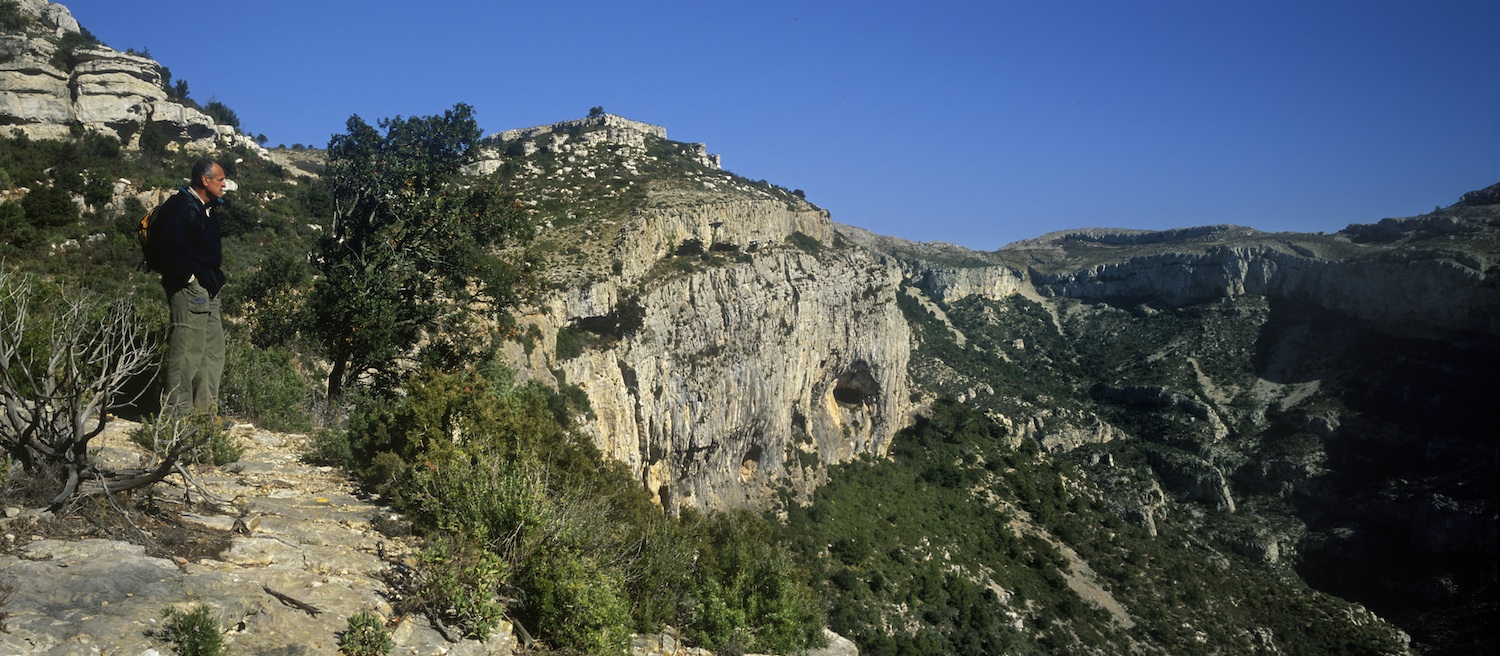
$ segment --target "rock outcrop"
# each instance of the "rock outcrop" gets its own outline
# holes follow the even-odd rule
[[[101,44],[76,43],[84,32],[65,6],[43,0],[19,0],[19,12],[35,20],[20,32],[0,34],[0,127],[18,130],[34,139],[67,139],[76,128],[114,136],[127,146],[138,146],[148,127],[169,142],[202,151],[234,145],[260,150],[259,144],[229,126],[217,125],[213,118],[189,104],[171,99],[164,88],[162,65],[147,57],[116,51]]]
[[[353,614],[368,610],[395,619],[385,573],[400,564],[413,548],[402,539],[387,537],[372,529],[372,523],[393,514],[358,494],[343,473],[298,462],[301,436],[275,434],[242,424],[233,430],[247,451],[239,461],[220,469],[197,472],[198,488],[184,490],[174,476],[158,490],[162,506],[203,529],[193,558],[154,553],[139,545],[114,539],[61,540],[29,535],[38,525],[37,511],[12,512],[0,522],[10,555],[0,556],[0,571],[10,591],[5,607],[5,630],[0,632],[0,654],[167,653],[169,644],[159,636],[163,607],[184,610],[203,603],[224,632],[231,653],[338,654],[337,637]],[[409,615],[394,625],[395,655],[504,655],[517,651],[508,622],[488,641],[449,641],[423,617]],[[101,458],[138,458],[126,436],[135,424],[115,419],[102,439]],[[182,498],[220,499],[207,508],[182,506]],[[276,594],[307,604],[315,613],[287,602]]]
[[[556,153],[568,151],[567,144],[586,149],[601,146],[621,147],[638,151],[645,151],[648,139],[664,140],[668,137],[664,127],[628,119],[616,115],[600,113],[586,118],[559,122],[549,125],[503,131],[487,136],[485,141],[492,148],[524,156],[531,156],[539,152]],[[722,168],[719,155],[708,154],[705,144],[686,144],[697,163],[707,168],[718,170]]]
[[[1492,305],[1498,289],[1492,264],[1439,255],[1420,259],[1329,260],[1286,252],[1273,247],[1217,247],[1204,252],[1160,255],[1101,265],[1070,273],[1032,275],[1033,282],[1043,294],[1093,300],[1157,302],[1176,307],[1247,294],[1309,303],[1406,336],[1439,337],[1454,334],[1500,336],[1500,316],[1479,310]]]
[[[907,388],[905,366],[910,348],[906,325],[894,302],[898,272],[859,252],[813,254],[787,251],[754,257],[748,262],[707,269],[654,285],[640,296],[644,325],[617,344],[557,363],[567,382],[581,386],[589,396],[595,417],[588,427],[604,451],[639,472],[643,483],[667,507],[767,507],[777,486],[788,482],[808,493],[817,482],[815,466],[840,462],[861,454],[883,455],[896,431],[905,426]],[[575,321],[599,310],[598,304],[557,302],[547,316]]]
[[[959,266],[921,260],[928,253],[913,245],[883,250],[899,256],[904,249],[909,278],[931,297],[949,302],[972,296],[996,299],[1018,294],[1079,299],[1128,306],[1142,304],[1176,307],[1247,295],[1305,303],[1341,314],[1395,335],[1424,338],[1494,339],[1500,332],[1500,262],[1488,251],[1433,243],[1436,238],[1461,237],[1473,244],[1500,235],[1500,215],[1482,208],[1476,212],[1384,221],[1373,226],[1353,226],[1335,235],[1269,234],[1230,225],[1157,232],[1094,230],[1064,232],[1013,244],[993,253],[973,253]]]
[[[511,345],[510,354],[527,376],[581,388],[592,410],[583,427],[606,454],[628,465],[665,508],[771,507],[778,488],[788,486],[805,496],[822,480],[822,467],[864,454],[883,455],[910,412],[906,368],[911,346],[909,329],[894,299],[903,273],[893,260],[838,241],[827,213],[791,194],[745,181],[720,170],[700,145],[662,142],[666,130],[609,115],[586,119],[491,136],[491,160],[479,169],[523,171],[511,184],[522,185],[533,175],[552,188],[594,189],[596,196],[570,195],[566,210],[573,213],[617,189],[645,188],[641,198],[618,214],[582,221],[570,215],[549,217],[541,239],[573,244],[574,258],[558,255],[546,266],[553,290],[519,318],[523,331],[540,337],[540,349]],[[580,352],[558,353],[558,334],[582,334],[588,342]],[[619,326],[625,313],[635,317],[629,326]]]

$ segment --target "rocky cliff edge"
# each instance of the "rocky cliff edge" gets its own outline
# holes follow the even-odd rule
[[[148,126],[158,131],[169,141],[200,152],[235,144],[260,150],[260,146],[231,126],[218,125],[213,118],[191,105],[170,98],[164,86],[162,65],[148,57],[116,51],[102,44],[88,42],[83,29],[65,6],[43,0],[18,0],[19,11],[29,21],[21,30],[0,34],[0,127],[17,130],[34,139],[65,139],[79,127],[89,132],[113,135],[128,147],[137,147]]]

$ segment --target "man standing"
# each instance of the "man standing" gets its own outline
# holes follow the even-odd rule
[[[203,412],[216,412],[218,392],[225,362],[225,341],[218,295],[226,280],[221,270],[222,254],[220,223],[212,210],[222,203],[226,180],[222,166],[210,159],[201,159],[192,166],[190,182],[164,203],[151,229],[152,246],[161,261],[162,283],[169,303],[171,330],[166,368],[166,403],[180,409],[190,408]]]

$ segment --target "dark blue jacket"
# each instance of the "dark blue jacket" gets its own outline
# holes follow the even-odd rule
[[[199,284],[213,295],[217,295],[226,279],[220,268],[222,264],[222,249],[220,223],[211,210],[222,202],[216,198],[207,208],[189,187],[184,186],[163,204],[152,228],[151,237],[153,249],[159,254],[163,265],[162,283],[169,293],[186,286],[190,276],[196,276]]]

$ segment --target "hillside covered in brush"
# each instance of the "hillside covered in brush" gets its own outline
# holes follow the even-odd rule
[[[221,411],[258,427],[308,434],[306,462],[336,467],[399,514],[371,525],[417,544],[401,578],[387,578],[385,616],[411,616],[480,642],[509,627],[557,653],[623,653],[636,636],[673,630],[691,645],[726,653],[825,650],[825,625],[865,654],[1463,654],[1494,650],[1500,415],[1500,196],[1492,186],[1424,216],[1380,219],[1329,234],[1269,233],[1232,225],[1152,232],[1091,227],[1045,235],[990,252],[894,239],[835,222],[809,192],[734,175],[706,145],[670,140],[666,128],[591,109],[584,118],[482,136],[467,105],[436,116],[351,121],[325,148],[268,149],[233,126],[228,108],[198,108],[154,60],[97,43],[55,3],[0,2],[0,175],[0,266],[10,363],[39,363],[52,328],[44,311],[79,298],[124,301],[157,359],[167,328],[157,276],[143,269],[133,231],[142,215],[174,189],[196,157],[217,157],[237,186],[224,209],[229,354]],[[26,451],[14,413],[0,429],[14,460],[0,495],[18,509],[56,492],[55,470],[20,466]],[[159,385],[148,370],[110,393],[112,413],[153,424]],[[171,523],[150,491],[119,498],[119,512]],[[12,408],[41,384],[12,379],[6,386]],[[114,508],[95,496],[60,509],[85,514]],[[85,448],[75,470],[115,475]],[[106,539],[139,540],[123,528]]]

